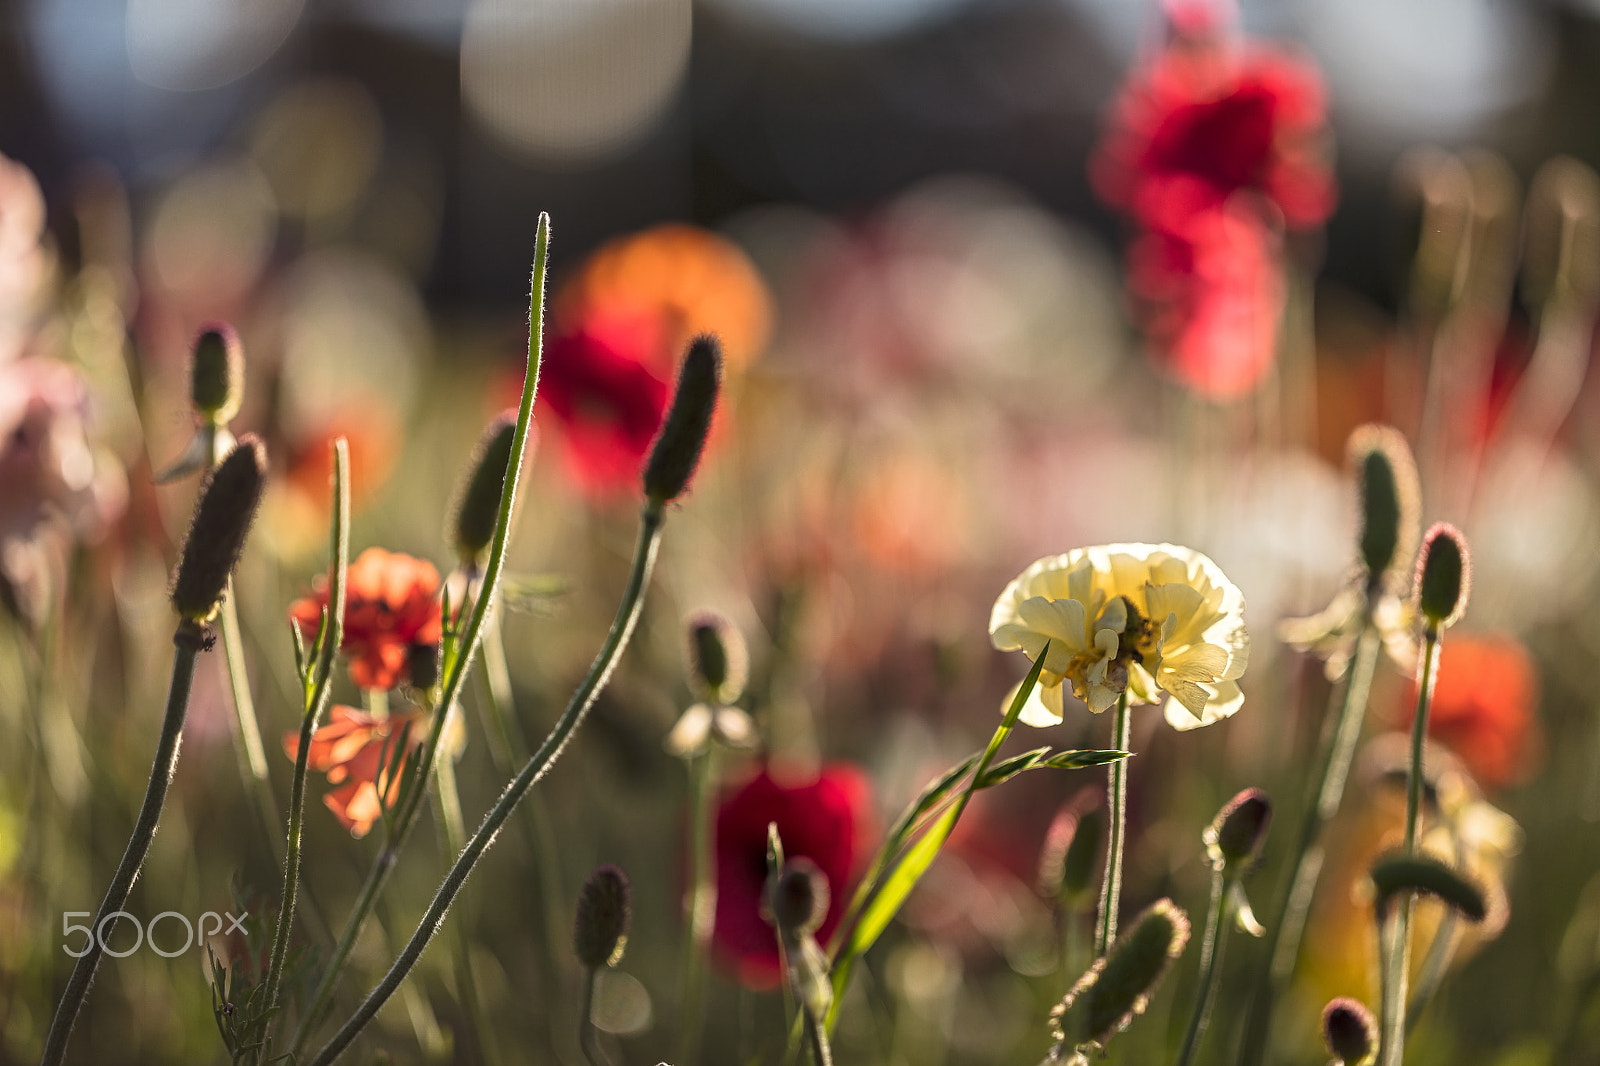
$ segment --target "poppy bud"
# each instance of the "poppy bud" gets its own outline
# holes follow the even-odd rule
[[[1364,1066],[1376,1052],[1378,1035],[1376,1022],[1367,1007],[1359,1001],[1350,997],[1337,997],[1327,1004],[1323,1013],[1323,1037],[1329,1051],[1341,1060],[1344,1066]]]
[[[451,532],[453,544],[463,564],[469,567],[476,566],[491,544],[497,524],[505,477],[508,471],[516,425],[516,412],[507,412],[493,420],[485,430],[475,448],[467,477],[459,489],[454,509]]]
[[[183,618],[199,623],[207,623],[216,612],[230,576],[240,556],[263,491],[267,465],[265,446],[253,435],[246,435],[206,477],[183,548],[172,591],[172,603]]]
[[[647,498],[658,505],[671,502],[685,491],[701,457],[720,389],[722,357],[720,343],[713,334],[701,334],[692,341],[684,357],[673,399],[651,450],[643,475],[643,486]]]
[[[1214,868],[1229,874],[1238,874],[1256,858],[1264,841],[1271,819],[1271,803],[1260,789],[1248,788],[1235,795],[1221,810],[1203,834],[1203,840]]]
[[[1436,523],[1425,535],[1416,573],[1415,590],[1418,606],[1430,629],[1437,631],[1455,624],[1464,612],[1470,589],[1470,558],[1464,537],[1455,527],[1446,523]]]
[[[1394,427],[1371,424],[1360,427],[1351,435],[1348,446],[1348,462],[1357,483],[1361,510],[1360,557],[1367,570],[1369,585],[1378,582],[1399,560],[1409,556],[1416,541],[1420,504],[1420,488],[1415,464],[1404,438]]]
[[[225,425],[237,414],[242,402],[244,375],[242,347],[236,332],[231,325],[221,322],[211,322],[202,326],[194,341],[191,374],[191,396],[194,407],[212,425]]]
[[[407,648],[407,666],[410,684],[418,690],[429,690],[439,681],[440,646],[436,643],[425,641],[410,644]]]
[[[581,890],[578,901],[574,929],[574,951],[581,963],[591,971],[620,961],[626,943],[626,936],[630,918],[630,893],[628,879],[622,870],[614,865],[605,865],[593,871]]]
[[[1106,955],[1097,960],[1051,1013],[1052,1030],[1057,1040],[1072,1048],[1092,1042],[1102,1045],[1144,1011],[1150,997],[1173,963],[1182,953],[1191,932],[1187,914],[1168,899],[1161,899],[1145,910]]]
[[[1393,853],[1379,858],[1370,869],[1370,876],[1377,893],[1376,908],[1380,916],[1385,913],[1392,898],[1399,893],[1414,892],[1435,896],[1473,922],[1482,922],[1488,914],[1487,902],[1483,889],[1465,876],[1438,860],[1424,854]]]
[[[743,693],[748,674],[748,653],[740,631],[724,616],[713,610],[705,609],[692,613],[686,623],[686,642],[690,684],[697,697],[723,704],[734,703]]]
[[[814,932],[826,916],[830,899],[830,892],[827,878],[816,864],[808,858],[798,857],[785,863],[781,873],[768,886],[763,913],[786,940],[794,940]]]

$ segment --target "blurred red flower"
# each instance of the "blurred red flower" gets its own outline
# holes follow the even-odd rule
[[[352,680],[363,689],[387,690],[399,684],[405,674],[411,645],[437,643],[441,637],[441,605],[436,594],[440,579],[433,563],[374,547],[367,549],[348,567],[345,622],[341,649],[350,657],[349,672]],[[319,578],[311,595],[294,601],[289,612],[308,642],[314,639],[322,611],[329,601],[326,580]]]
[[[1428,720],[1428,734],[1454,752],[1486,790],[1496,790],[1526,778],[1538,756],[1543,739],[1535,713],[1541,696],[1538,670],[1529,652],[1517,640],[1505,635],[1453,635],[1441,644],[1434,695]],[[1397,713],[1397,724],[1409,727],[1413,719],[1417,692],[1413,683]]]
[[[779,979],[780,963],[776,932],[760,915],[767,872],[767,835],[769,823],[776,823],[787,858],[806,857],[815,862],[830,883],[828,913],[816,933],[819,943],[827,944],[848,905],[851,876],[864,852],[872,823],[870,785],[862,772],[848,764],[829,764],[809,784],[782,783],[763,768],[752,779],[723,796],[715,817],[715,861],[716,907],[712,938],[716,957],[734,969],[738,980],[750,987],[773,987]]]
[[[1111,111],[1107,130],[1091,164],[1091,178],[1102,200],[1125,211],[1140,230],[1129,256],[1129,286],[1146,330],[1171,374],[1211,400],[1244,395],[1262,380],[1272,365],[1285,288],[1278,253],[1278,229],[1301,230],[1319,226],[1333,210],[1337,190],[1324,151],[1325,102],[1320,80],[1313,66],[1289,54],[1233,39],[1222,5],[1169,3],[1171,38],[1155,58],[1135,71]]]
[[[623,491],[636,490],[643,462],[666,411],[670,393],[669,381],[652,368],[652,332],[647,321],[635,318],[596,319],[546,342],[540,373],[538,403],[555,418],[567,471],[576,485],[591,497],[604,498]]]
[[[306,762],[311,771],[326,772],[328,783],[339,786],[325,796],[323,801],[355,838],[364,836],[386,808],[391,807],[398,795],[399,773],[391,775],[388,770],[397,757],[396,744],[415,746],[421,742],[421,731],[413,728],[420,720],[418,713],[397,713],[380,717],[350,707],[335,705],[330,712],[328,724],[313,733]],[[283,741],[285,751],[292,760],[298,756],[299,731],[286,732]]]

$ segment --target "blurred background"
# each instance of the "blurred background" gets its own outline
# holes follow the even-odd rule
[[[137,804],[167,674],[167,578],[194,486],[154,484],[194,432],[186,385],[191,340],[205,320],[232,321],[246,350],[248,389],[234,428],[268,439],[273,483],[237,581],[253,690],[280,803],[290,775],[278,738],[297,720],[285,611],[325,566],[329,440],[351,440],[356,552],[377,544],[451,569],[448,502],[481,428],[519,394],[535,220],[553,218],[545,373],[504,632],[518,718],[540,737],[604,634],[633,538],[637,472],[688,337],[715,329],[728,350],[728,396],[695,490],[675,512],[637,645],[545,791],[559,870],[509,835],[476,877],[465,924],[502,1061],[575,1062],[576,982],[564,926],[586,870],[617,861],[634,876],[637,928],[602,1015],[625,1061],[675,1061],[690,776],[661,744],[687,705],[680,620],[699,606],[720,608],[751,643],[750,711],[766,758],[813,783],[844,759],[864,773],[853,867],[920,784],[986,739],[1021,659],[992,652],[985,629],[994,595],[1033,558],[1090,543],[1173,540],[1210,554],[1244,591],[1255,645],[1238,719],[1177,736],[1149,709],[1136,717],[1129,910],[1166,893],[1198,915],[1206,890],[1199,831],[1239,787],[1265,786],[1293,825],[1330,685],[1321,665],[1278,641],[1278,622],[1324,608],[1350,571],[1356,520],[1342,455],[1357,424],[1393,422],[1418,452],[1426,518],[1464,527],[1478,564],[1460,702],[1437,738],[1456,753],[1453,842],[1510,903],[1493,936],[1471,940],[1413,1047],[1414,1061],[1534,1066],[1598,1056],[1600,740],[1595,715],[1600,446],[1589,366],[1600,273],[1600,4],[1578,0],[1160,4],[1098,0],[18,0],[0,10],[0,244],[0,521],[6,616],[0,686],[0,1063],[34,1059],[64,972],[59,915],[94,906]],[[839,1034],[841,1062],[1036,1062],[1049,1045],[1044,1016],[1069,984],[1059,934],[1076,920],[1040,881],[1051,825],[1100,794],[1102,772],[1032,774],[984,798],[865,971]],[[1134,85],[1169,53],[1215,36],[1295,63],[1264,152],[1293,157],[1321,190],[1310,205],[1267,185],[1218,214],[1221,265],[1118,193],[1119,131],[1139,130]],[[233,753],[226,673],[215,655],[202,666],[174,798],[136,898],[138,912],[223,910],[234,886],[265,909],[276,894],[274,851],[254,833]],[[171,961],[143,952],[105,967],[76,1039],[74,1061],[223,1062],[197,953]],[[1370,931],[1350,892],[1390,823],[1381,743],[1364,760],[1301,983],[1278,1033],[1285,1058],[1313,1061],[1316,1011],[1334,993],[1368,998]],[[400,1061],[495,1061],[461,1006],[443,942],[370,1039]],[[704,1062],[778,1061],[782,999],[722,957],[709,997]],[[350,1009],[411,925],[443,867],[423,831],[335,1002]],[[373,852],[321,809],[319,783],[308,806],[308,885],[335,929]],[[1157,1061],[1183,1025],[1193,964],[1158,997],[1122,1061]],[[460,777],[469,828],[505,780],[470,718]],[[1380,670],[1369,732],[1406,724],[1405,665]],[[1109,723],[1082,713],[1027,746],[1104,747]],[[1285,857],[1269,849],[1256,906],[1269,912]],[[727,753],[722,796],[766,763]],[[1208,1054],[1225,1062],[1238,1015],[1222,1011]],[[1216,346],[1260,355],[1214,377]],[[1231,958],[1239,987],[1259,959],[1243,946]],[[1557,957],[1560,991],[1540,992]]]

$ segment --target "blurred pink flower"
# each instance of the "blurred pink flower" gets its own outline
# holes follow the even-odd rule
[[[71,366],[39,357],[0,362],[0,541],[32,536],[43,521],[52,517],[65,521],[76,536],[95,540],[123,510],[127,496],[127,484],[119,469],[105,461],[98,462],[86,432],[90,417],[90,398],[87,385]]]
[[[37,182],[28,168],[0,154],[0,361],[14,356],[27,331],[31,314],[45,279],[49,261],[41,242],[44,230],[45,205]]]

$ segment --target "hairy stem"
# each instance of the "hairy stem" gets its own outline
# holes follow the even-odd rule
[[[1120,902],[1124,841],[1126,831],[1127,759],[1118,759],[1109,767],[1109,834],[1105,870],[1099,905],[1099,916],[1095,944],[1096,956],[1105,956],[1116,937]],[[1131,716],[1128,698],[1125,691],[1117,704],[1113,727],[1112,748],[1121,751],[1130,750]]]

